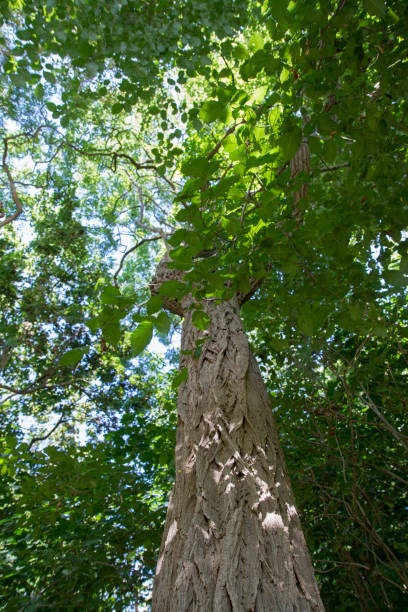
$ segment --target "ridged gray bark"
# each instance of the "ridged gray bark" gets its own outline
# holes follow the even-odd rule
[[[176,480],[170,499],[154,585],[152,612],[319,612],[324,610],[298,516],[267,392],[240,320],[238,298],[225,302],[205,301],[203,307],[212,319],[208,332],[199,331],[192,324],[189,299],[185,298],[181,303],[166,303],[168,308],[179,313],[184,311],[180,367],[188,367],[188,380],[180,386],[178,401],[178,423],[176,453]],[[163,261],[154,280],[156,287],[169,276]],[[196,341],[205,338],[199,358],[182,352],[195,351]]]

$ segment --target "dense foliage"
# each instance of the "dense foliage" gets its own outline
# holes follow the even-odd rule
[[[71,609],[120,609],[147,601],[172,475],[175,423],[175,388],[188,373],[173,374],[174,350],[163,360],[143,352],[154,334],[168,347],[179,321],[162,311],[164,294],[175,298],[193,290],[195,325],[203,329],[208,323],[199,303],[205,297],[226,299],[238,291],[252,296],[243,309],[244,321],[267,383],[325,605],[328,610],[403,610],[406,606],[408,548],[405,537],[408,436],[404,434],[408,363],[407,277],[408,261],[406,175],[408,124],[407,88],[408,6],[403,0],[202,1],[152,2],[85,0],[66,2],[2,1],[1,101],[3,164],[0,218],[0,386],[1,392],[0,603],[7,610]],[[165,242],[174,267],[186,271],[183,284],[172,280],[151,298],[148,285]],[[302,150],[304,171],[296,172],[292,162]]]

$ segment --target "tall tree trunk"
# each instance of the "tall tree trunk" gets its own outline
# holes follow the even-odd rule
[[[208,332],[201,332],[193,326],[190,311],[177,303],[167,304],[168,308],[179,313],[184,310],[180,366],[188,368],[188,380],[180,386],[178,402],[178,424],[176,454],[176,480],[170,499],[154,585],[152,612],[267,612],[324,611],[295,505],[267,392],[241,323],[238,297],[228,302],[207,301],[203,306],[212,320]],[[195,351],[197,341],[207,336],[198,359],[184,351]]]

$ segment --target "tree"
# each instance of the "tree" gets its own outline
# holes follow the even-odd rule
[[[82,404],[84,393],[105,361],[113,364],[111,384],[121,368],[113,352],[139,355],[155,331],[163,334],[172,322],[161,310],[164,304],[190,302],[184,326],[195,342],[177,379],[181,399],[192,386],[213,339],[203,343],[206,325],[217,327],[223,307],[237,322],[237,300],[243,302],[243,321],[260,361],[282,429],[281,438],[292,469],[301,457],[303,474],[295,479],[296,497],[301,500],[305,533],[319,562],[328,606],[351,610],[357,599],[362,610],[382,599],[388,607],[398,606],[404,596],[406,548],[398,543],[404,495],[398,478],[407,441],[402,431],[403,363],[406,358],[405,314],[407,245],[405,232],[408,212],[404,195],[406,134],[405,63],[407,6],[398,0],[357,2],[239,3],[224,3],[222,19],[217,2],[154,3],[146,9],[131,1],[110,5],[100,2],[5,4],[6,26],[3,30],[3,114],[22,127],[18,136],[7,124],[3,134],[5,259],[16,278],[4,280],[7,297],[1,351],[6,408],[17,395],[21,410],[47,418],[54,404],[65,419],[69,403]],[[168,270],[183,277],[164,282],[154,297],[148,297],[149,268],[160,239],[168,245]],[[25,215],[34,231],[30,255],[12,234],[10,222]],[[115,230],[120,234],[125,226],[135,240],[113,274]],[[393,480],[389,490],[371,474],[378,467]],[[336,529],[336,541],[331,543],[330,526],[341,524],[340,515],[348,529]],[[376,448],[380,447],[384,463],[371,465]],[[344,598],[348,575],[355,600]],[[47,214],[37,204],[33,189],[41,193]],[[37,164],[32,169],[21,167],[28,156]],[[131,277],[135,271],[142,286],[135,291]],[[251,426],[242,422],[233,441]],[[386,531],[387,511],[395,518]],[[227,452],[222,439],[216,452]],[[70,269],[76,272],[70,289]],[[320,458],[310,458],[311,446]],[[340,466],[339,477],[330,462]],[[390,390],[396,379],[399,392]],[[85,418],[92,422],[91,407]]]
[[[177,313],[182,310],[184,317],[181,347],[181,364],[188,378],[181,384],[178,401],[178,421],[176,455],[176,481],[170,500],[153,592],[152,610],[281,610],[290,607],[294,609],[323,610],[311,563],[295,506],[292,492],[265,386],[243,330],[239,314],[239,297],[219,302],[210,298],[203,303],[203,310],[191,312],[193,297],[189,294],[175,304],[172,300],[164,304]],[[153,282],[156,289],[171,279],[165,259],[160,265]]]

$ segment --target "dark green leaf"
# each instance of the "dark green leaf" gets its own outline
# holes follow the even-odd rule
[[[64,353],[59,360],[58,364],[61,366],[65,366],[69,367],[74,366],[79,363],[83,356],[88,353],[89,349],[88,347],[86,348],[77,348],[71,349]]]

